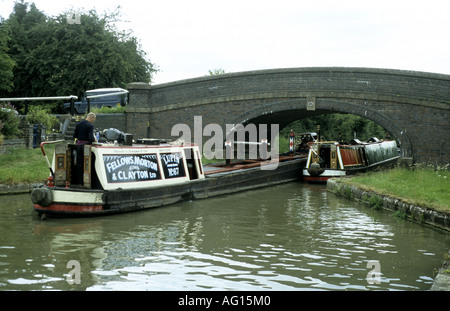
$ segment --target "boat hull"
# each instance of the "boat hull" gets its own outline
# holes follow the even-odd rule
[[[303,169],[303,180],[309,182],[322,183],[326,183],[328,179],[336,177],[343,177],[347,175],[347,172],[344,170],[338,170],[324,169],[323,172],[318,175],[316,174],[311,174],[311,172],[307,169]]]
[[[312,175],[307,169],[303,169],[303,180],[308,182],[315,183],[325,183],[331,178],[343,177],[354,174],[361,173],[377,169],[378,168],[388,168],[396,166],[399,157],[395,157],[372,165],[363,167],[355,168],[351,168],[340,170],[342,169],[324,169],[320,175]]]
[[[66,189],[62,187],[45,187],[34,189],[32,194],[33,208],[36,212],[50,216],[64,217],[95,216],[137,211],[163,206],[187,200],[201,199],[274,185],[299,180],[301,176],[301,171],[306,162],[306,158],[298,158],[278,163],[276,169],[268,169],[262,170],[259,166],[232,170],[224,170],[207,175],[206,178],[169,186],[164,186],[148,188],[132,189],[100,190],[72,189]],[[33,200],[33,195],[40,198],[46,197],[40,201]]]

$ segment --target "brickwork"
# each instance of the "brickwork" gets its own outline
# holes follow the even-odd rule
[[[336,112],[353,114],[366,117],[380,124],[399,140],[403,157],[412,157],[415,162],[449,163],[449,144],[450,76],[430,73],[381,69],[355,68],[294,68],[256,71],[226,74],[179,81],[153,86],[142,83],[129,83],[130,100],[127,110],[127,131],[138,137],[170,137],[172,127],[176,124],[183,123],[193,127],[194,116],[203,116],[203,124],[218,123],[224,128],[225,124],[248,123],[277,123],[282,128],[295,120],[319,114]],[[307,109],[308,103],[312,103],[313,110]]]
[[[12,139],[4,140],[0,141],[0,154],[4,154],[10,150],[20,148],[26,148],[30,149],[33,148],[33,126],[31,125],[22,118],[19,123],[19,134],[16,139]]]
[[[0,144],[0,154],[4,154],[13,149],[24,148],[26,148],[25,140],[23,139],[11,139],[7,140],[3,140]]]

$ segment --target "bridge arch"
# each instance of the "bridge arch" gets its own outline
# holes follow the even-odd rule
[[[384,128],[394,137],[398,144],[401,152],[401,156],[407,158],[412,157],[412,145],[408,135],[399,128],[384,115],[372,108],[359,105],[351,102],[340,100],[335,100],[329,99],[320,104],[321,109],[317,109],[310,111],[304,109],[306,102],[302,99],[293,99],[269,104],[247,111],[230,121],[230,124],[241,124],[245,125],[250,123],[257,124],[279,124],[280,130],[294,121],[301,119],[324,114],[337,113],[352,114],[363,117],[375,122]]]
[[[450,127],[449,123],[450,101],[450,75],[400,70],[364,68],[328,67],[318,68],[289,68],[253,71],[209,76],[156,85],[151,85],[144,83],[130,83],[127,88],[130,92],[130,98],[127,110],[127,131],[139,137],[170,137],[172,126],[182,123],[194,127],[194,116],[202,116],[203,124],[213,123],[222,125],[224,130],[226,124],[235,124],[249,122],[267,124],[276,121],[281,127],[295,120],[300,116],[310,116],[328,113],[348,113],[368,118],[379,124],[387,130],[400,142],[403,156],[410,158],[415,162],[446,164],[450,162]]]

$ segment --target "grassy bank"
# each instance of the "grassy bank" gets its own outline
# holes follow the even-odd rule
[[[346,179],[346,182],[359,187],[382,194],[399,198],[409,203],[413,203],[420,206],[432,208],[439,211],[450,212],[450,172],[447,170],[437,170],[417,167],[413,169],[396,168],[391,170],[383,171],[371,172]]]
[[[47,179],[50,171],[40,148],[32,149],[25,149],[21,148],[12,150],[5,154],[0,154],[0,184],[9,184],[42,182]],[[52,161],[54,149],[54,145],[45,146],[46,153],[50,161]]]

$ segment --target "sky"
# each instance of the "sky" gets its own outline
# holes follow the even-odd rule
[[[39,10],[50,16],[57,15],[70,10],[83,10],[96,9],[98,13],[113,11],[120,5],[123,22],[117,25],[122,30],[132,30],[133,34],[140,42],[149,59],[160,71],[153,76],[152,85],[209,75],[209,70],[222,69],[227,73],[266,69],[305,67],[360,67],[397,69],[450,74],[450,0],[444,0],[375,0],[219,0],[125,0],[30,0],[25,2],[34,2]],[[15,0],[0,0],[0,17],[7,18],[12,10]]]

